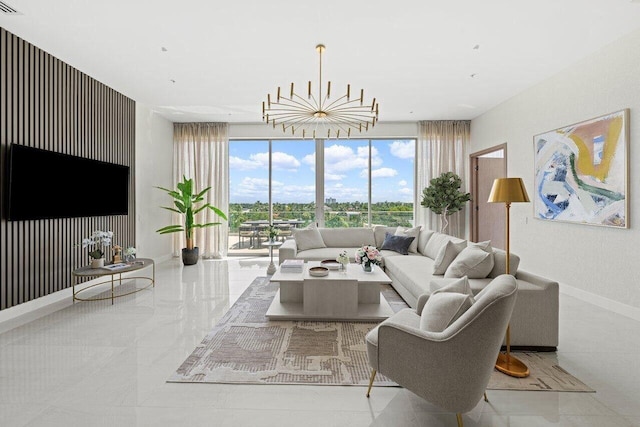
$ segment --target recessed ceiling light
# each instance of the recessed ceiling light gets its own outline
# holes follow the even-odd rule
[[[161,47],[161,51],[163,52],[167,52],[169,50],[165,47]]]
[[[176,82],[176,80],[172,79],[169,80],[170,82],[175,84]]]
[[[479,50],[480,46],[481,45],[477,44],[473,47],[473,50]]]
[[[473,78],[477,77],[477,73],[473,73],[469,76],[472,78]]]

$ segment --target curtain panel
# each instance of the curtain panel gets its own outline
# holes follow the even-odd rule
[[[416,199],[413,204],[416,208],[415,217],[415,225],[421,224],[424,228],[439,231],[441,226],[439,215],[434,214],[428,209],[421,205],[423,189],[429,186],[429,181],[445,172],[453,172],[460,176],[463,182],[461,190],[466,192],[466,171],[467,167],[466,152],[470,142],[470,121],[458,121],[444,120],[442,121],[420,121],[416,149]],[[449,223],[446,233],[461,238],[466,238],[465,222],[466,208],[448,217]]]
[[[174,123],[174,187],[185,176],[194,180],[195,190],[200,191],[208,187],[212,187],[207,196],[207,202],[228,214],[229,193],[228,144],[228,123]],[[200,255],[204,258],[221,258],[227,255],[228,231],[228,223],[218,216],[211,210],[205,209],[195,217],[195,223],[221,222],[220,226],[194,229],[195,245],[199,247]],[[173,246],[174,256],[180,256],[182,248],[186,246],[184,233],[174,233]],[[174,223],[183,225],[183,219],[175,213]]]

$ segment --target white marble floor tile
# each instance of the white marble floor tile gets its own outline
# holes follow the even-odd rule
[[[396,387],[376,387],[368,400],[363,387],[301,386],[166,383],[169,378],[256,277],[265,277],[269,259],[265,257],[239,258],[224,260],[204,260],[193,266],[184,267],[177,258],[156,265],[156,287],[115,301],[78,302],[0,335],[0,423],[1,427],[34,426],[241,426],[350,426],[404,427],[413,426],[454,426],[455,417],[404,389]],[[640,323],[561,294],[560,341],[557,356],[561,366],[595,389],[597,393],[568,393],[488,391],[490,403],[479,402],[477,407],[464,415],[465,426],[640,426]]]

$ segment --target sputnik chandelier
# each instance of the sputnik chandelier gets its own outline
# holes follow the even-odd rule
[[[319,77],[317,97],[313,94],[311,81],[308,82],[307,92],[306,96],[298,95],[294,90],[294,83],[290,84],[290,89],[287,94],[278,87],[276,95],[272,98],[271,94],[267,94],[267,101],[262,103],[263,120],[275,128],[280,126],[285,133],[291,132],[292,136],[313,137],[340,138],[341,135],[348,138],[356,131],[360,132],[369,130],[378,120],[378,105],[375,98],[370,102],[364,102],[364,89],[361,89],[358,97],[352,99],[350,84],[347,84],[346,94],[336,98],[331,98],[331,81],[327,81],[326,93],[323,92],[322,73],[322,55],[325,50],[325,45],[319,44],[315,47],[319,54]]]

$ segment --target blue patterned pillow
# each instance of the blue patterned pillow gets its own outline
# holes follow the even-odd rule
[[[411,236],[412,237],[396,235],[386,232],[385,237],[381,250],[389,250],[397,252],[403,255],[408,255],[408,249],[415,237]]]

